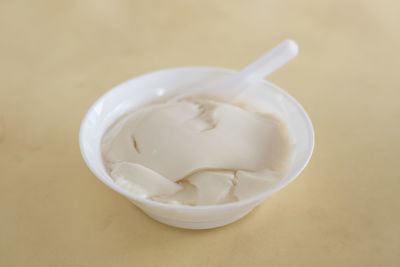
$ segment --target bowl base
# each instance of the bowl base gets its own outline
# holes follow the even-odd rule
[[[200,230],[203,229],[210,229],[220,227],[234,222],[242,218],[250,212],[251,212],[253,208],[251,209],[246,211],[236,216],[223,219],[216,220],[216,221],[194,222],[190,222],[174,220],[167,218],[161,217],[142,210],[144,213],[153,219],[157,221],[174,227],[186,229]]]

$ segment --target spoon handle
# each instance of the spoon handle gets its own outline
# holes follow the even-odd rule
[[[298,52],[298,45],[292,40],[287,39],[283,41],[279,44],[270,50],[264,55],[243,69],[242,68],[241,75],[243,77],[247,77],[250,79],[263,79],[268,76],[275,71],[297,56]]]
[[[245,90],[255,82],[263,79],[278,69],[297,56],[298,52],[298,45],[292,40],[284,40],[264,55],[243,69],[239,72],[210,83],[204,83],[194,87],[187,94],[176,96],[170,100],[171,102],[188,97],[189,96],[200,94],[206,95],[210,95],[230,101],[232,100],[243,91]]]

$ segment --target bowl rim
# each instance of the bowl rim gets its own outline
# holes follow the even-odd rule
[[[128,198],[147,205],[154,206],[164,209],[195,210],[213,210],[224,209],[233,207],[244,206],[261,201],[270,195],[282,189],[298,177],[310,161],[314,149],[315,135],[312,123],[306,111],[297,100],[288,93],[276,85],[266,80],[259,81],[266,84],[286,97],[289,98],[300,111],[306,122],[309,133],[310,131],[309,141],[311,145],[306,153],[306,159],[301,166],[301,167],[296,170],[293,176],[281,183],[276,184],[264,192],[245,199],[223,204],[194,206],[171,204],[160,202],[145,198],[139,197],[129,192],[123,188],[112,182],[112,179],[108,173],[105,174],[109,177],[103,177],[103,173],[99,172],[90,162],[86,153],[85,147],[83,143],[83,137],[89,117],[93,113],[100,102],[122,86],[132,82],[137,79],[158,74],[162,72],[191,71],[209,71],[229,73],[233,73],[238,72],[234,70],[216,67],[200,66],[190,66],[186,67],[177,67],[158,70],[139,75],[123,82],[113,87],[98,98],[91,106],[85,115],[80,125],[79,138],[79,143],[81,154],[85,162],[88,167],[96,177],[110,188]]]

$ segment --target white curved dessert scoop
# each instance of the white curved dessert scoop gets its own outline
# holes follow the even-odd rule
[[[201,83],[192,88],[189,93],[177,96],[172,99],[172,101],[176,101],[180,99],[189,97],[195,95],[206,95],[210,94],[216,97],[220,97],[228,101],[233,99],[252,84],[252,82],[262,80],[275,71],[297,56],[298,52],[298,45],[292,40],[287,39],[283,41],[265,54],[239,72],[228,76],[216,81]]]

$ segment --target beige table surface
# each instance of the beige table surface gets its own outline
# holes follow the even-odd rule
[[[21,1],[2,1],[0,7],[0,266],[273,266],[400,266],[400,140],[400,85],[399,81],[400,59],[400,1],[322,1],[312,0],[296,1],[260,0],[238,1],[131,1],[127,0]],[[295,182],[269,198],[249,215],[238,222],[218,229],[198,231],[177,229],[153,221],[124,198],[102,184],[87,168],[81,157],[78,146],[78,133],[81,119],[94,101],[111,87],[125,80],[150,71],[179,66],[202,65],[239,69],[288,36],[299,42],[300,53],[297,59],[272,76],[270,80],[285,89],[303,104],[313,121],[316,133],[316,147],[310,164]]]

